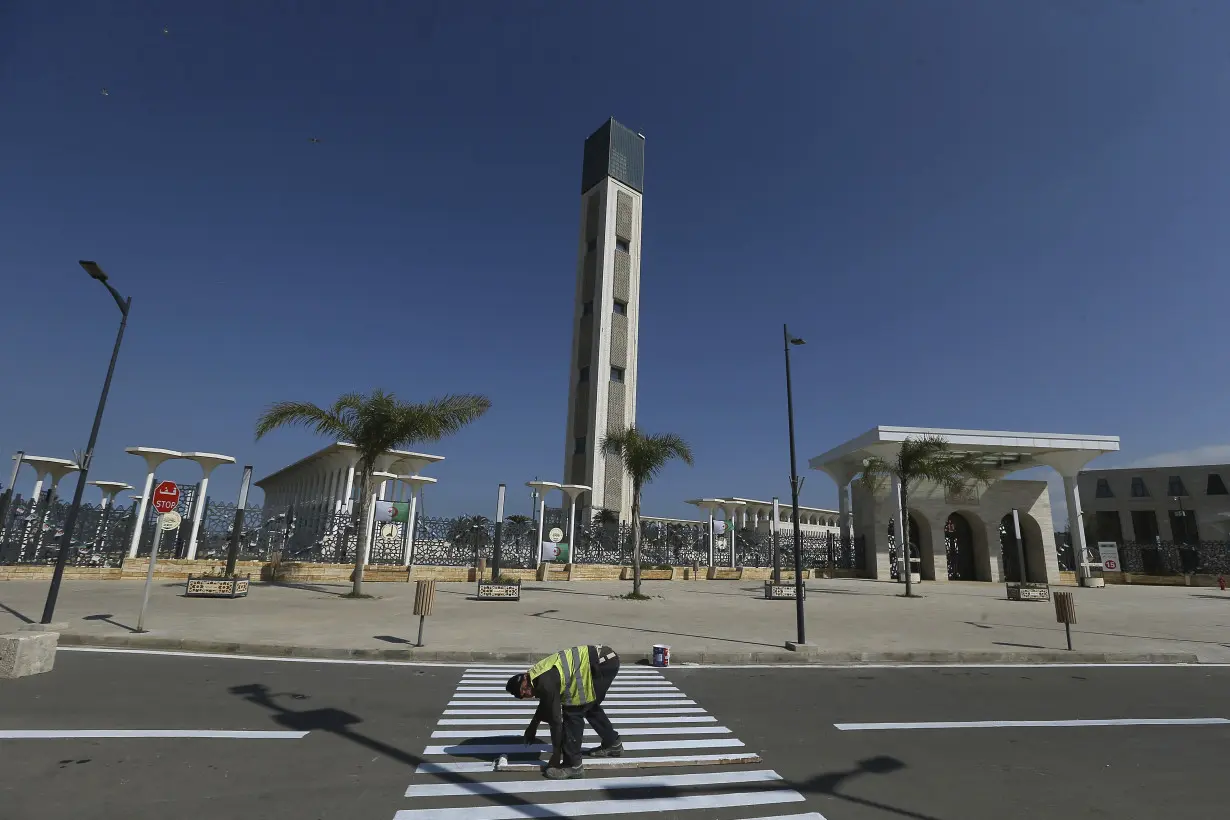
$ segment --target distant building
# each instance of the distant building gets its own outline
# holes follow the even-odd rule
[[[1085,529],[1088,542],[1108,541],[1147,544],[1161,541],[1188,544],[1204,541],[1230,540],[1230,493],[1226,484],[1230,477],[1230,464],[1086,470],[1079,474],[1079,485],[1085,511]]]

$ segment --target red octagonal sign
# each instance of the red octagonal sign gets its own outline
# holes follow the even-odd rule
[[[174,511],[179,502],[180,493],[176,484],[171,481],[162,481],[154,491],[152,501],[154,508],[158,513],[163,514]]]

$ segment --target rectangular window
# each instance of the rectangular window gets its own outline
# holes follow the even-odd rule
[[[1150,497],[1142,477],[1133,477],[1131,480],[1131,497],[1136,498],[1146,498]]]
[[[1178,544],[1191,545],[1200,543],[1195,512],[1191,510],[1170,510],[1169,515],[1173,539]]]
[[[624,382],[625,369],[620,367],[611,367],[611,374],[610,378],[612,382],[617,382],[621,383]]]
[[[592,238],[587,241],[586,248],[587,252],[593,252],[596,250],[597,242],[596,238]]]
[[[1206,488],[1206,495],[1225,495],[1229,494],[1225,485],[1219,474],[1211,473],[1208,476]]]
[[[1108,479],[1104,478],[1098,478],[1096,483],[1095,498],[1113,498],[1114,496],[1109,485]]]
[[[1157,517],[1154,510],[1132,510],[1131,515],[1135,539],[1136,543],[1152,544],[1159,534]]]
[[[584,383],[589,381],[589,366],[584,366],[579,369],[579,373],[578,382]]]
[[[630,252],[630,244],[628,240],[616,238],[616,249],[626,253]]]
[[[586,437],[579,437],[575,439],[574,446],[574,455],[583,455],[585,451]]]
[[[1168,481],[1168,489],[1167,494],[1172,497],[1179,496],[1186,496],[1187,494],[1184,484],[1180,476],[1169,476]]]
[[[1124,542],[1119,513],[1115,511],[1097,511],[1094,518],[1094,529],[1097,541],[1112,541],[1120,543]]]
[[[627,303],[619,300],[615,300],[613,306],[613,313],[620,315],[627,315]]]
[[[586,301],[583,305],[583,316],[589,316],[593,314],[593,301]]]

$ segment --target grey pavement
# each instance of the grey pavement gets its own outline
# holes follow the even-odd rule
[[[623,670],[606,703],[633,757],[672,755],[685,758],[726,750],[758,753],[760,762],[730,766],[696,765],[614,772],[590,768],[584,781],[569,781],[559,792],[535,774],[490,772],[491,744],[514,744],[530,708],[505,697],[484,698],[509,669],[487,664],[464,668],[157,656],[65,651],[49,675],[0,682],[0,806],[5,820],[188,820],[223,817],[280,820],[513,820],[524,817],[671,817],[701,820],[884,820],[964,820],[1089,817],[1194,820],[1224,815],[1223,763],[1230,723],[1186,725],[1178,721],[1225,719],[1230,670],[1224,667],[859,669],[799,668]],[[36,729],[79,735],[82,729],[283,732],[295,738],[20,737]],[[1057,721],[1158,720],[1156,725],[1053,725]],[[995,727],[914,728],[918,722],[992,722]],[[839,730],[838,725],[904,723],[893,729]],[[1023,719],[1052,725],[1024,727],[998,725]]]
[[[796,636],[794,602],[764,600],[757,582],[646,582],[652,600],[639,602],[620,599],[631,584],[593,582],[526,584],[520,602],[476,602],[473,584],[438,584],[435,613],[427,620],[424,650],[415,650],[418,620],[413,613],[414,584],[368,584],[373,601],[341,598],[348,585],[254,585],[249,598],[230,600],[184,598],[182,581],[156,581],[151,600],[148,635],[134,635],[143,581],[69,581],[63,586],[55,619],[70,623],[62,643],[92,643],[272,654],[339,656],[361,651],[371,656],[467,660],[470,652],[495,652],[519,659],[583,642],[611,644],[629,658],[645,657],[655,643],[669,644],[676,661],[733,662],[800,660],[783,645]],[[898,584],[861,580],[815,580],[808,583],[808,637],[829,661],[884,660],[931,662],[1007,659],[1095,659],[1100,652],[1127,659],[1161,654],[1206,662],[1230,662],[1230,595],[1215,589],[1125,586],[1075,590],[1079,623],[1074,628],[1074,648],[1085,655],[1070,657],[1050,603],[1005,601],[1002,585],[963,583],[923,584],[921,599],[902,599]],[[0,583],[0,633],[40,616],[47,582],[11,581]]]

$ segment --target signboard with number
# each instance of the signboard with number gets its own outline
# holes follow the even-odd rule
[[[163,481],[155,488],[152,498],[153,507],[158,513],[163,514],[174,511],[178,505],[180,498],[180,490],[173,481]]]
[[[1122,572],[1122,567],[1117,542],[1098,542],[1099,553],[1103,569],[1108,572]]]

